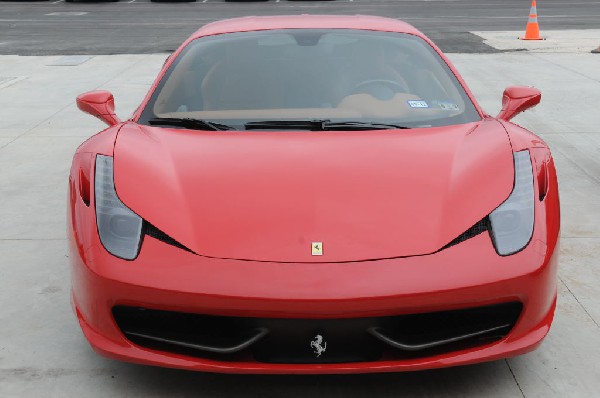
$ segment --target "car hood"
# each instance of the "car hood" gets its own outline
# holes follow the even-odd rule
[[[404,130],[345,132],[213,132],[150,127],[127,123],[119,133],[115,147],[115,185],[118,196],[130,208],[150,223],[197,254],[213,257],[276,262],[333,262],[356,261],[428,254],[439,250],[488,214],[509,196],[513,185],[513,160],[511,147],[505,130],[496,120],[487,119],[476,123],[454,126]],[[311,248],[313,242],[322,242],[323,256],[313,256]]]

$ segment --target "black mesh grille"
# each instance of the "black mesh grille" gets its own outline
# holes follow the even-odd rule
[[[187,251],[192,253],[192,251],[172,238],[168,235],[151,224],[145,220],[145,234],[163,242]]]
[[[481,233],[489,231],[490,225],[489,219],[487,216],[481,220],[474,225],[466,231],[460,235],[448,244],[441,250],[443,250],[450,247],[481,234]]]
[[[112,309],[117,324],[126,337],[137,345],[157,350],[222,361],[252,361],[268,363],[338,363],[419,358],[486,344],[499,340],[508,334],[516,322],[523,307],[518,301],[501,304],[448,311],[381,317],[334,319],[295,319],[231,317],[154,310],[136,307],[117,306]],[[319,357],[315,352],[315,345],[327,348]],[[318,335],[322,339],[313,344]]]

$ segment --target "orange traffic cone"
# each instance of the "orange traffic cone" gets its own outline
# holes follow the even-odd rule
[[[538,21],[536,0],[532,0],[532,4],[528,21],[526,28],[525,36],[520,38],[522,40],[544,40],[540,35],[540,33]]]

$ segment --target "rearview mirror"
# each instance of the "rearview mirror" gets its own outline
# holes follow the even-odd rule
[[[76,102],[79,109],[84,112],[96,117],[111,126],[121,123],[121,121],[115,114],[114,98],[111,92],[105,91],[92,91],[80,95],[77,97]]]
[[[502,109],[496,118],[508,121],[520,113],[539,104],[541,99],[541,91],[533,87],[521,86],[511,86],[506,88],[503,94],[502,103]]]

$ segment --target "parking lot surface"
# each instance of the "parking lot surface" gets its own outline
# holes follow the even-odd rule
[[[484,108],[493,115],[499,110],[503,88],[512,84],[533,84],[543,92],[542,104],[514,120],[542,136],[552,148],[557,165],[562,203],[562,240],[558,288],[559,294],[555,323],[541,349],[521,357],[465,367],[410,373],[343,376],[243,376],[204,374],[121,363],[96,356],[85,341],[69,305],[69,281],[65,226],[67,178],[72,153],[82,141],[104,127],[99,121],[78,111],[73,100],[78,93],[95,89],[109,89],[115,94],[118,115],[125,118],[139,104],[167,54],[64,57],[60,56],[0,56],[0,252],[0,386],[0,397],[76,396],[190,396],[213,397],[238,396],[304,396],[541,397],[593,397],[600,389],[600,274],[597,265],[600,240],[600,114],[597,110],[600,87],[599,57],[594,54],[515,52],[494,54],[452,54],[452,58]]]
[[[80,0],[68,3],[63,0],[39,1],[0,1],[0,54],[43,55],[160,53],[174,50],[182,40],[204,24],[221,19],[249,15],[312,14],[356,14],[377,15],[401,19],[412,24],[432,38],[445,52],[464,53],[494,52],[494,48],[486,45],[469,31],[524,30],[530,10],[531,0],[398,0],[268,1],[230,2],[223,0],[199,0],[195,2],[151,2],[147,0],[121,0],[117,2],[91,2]],[[600,2],[593,0],[538,0],[539,20],[542,30],[575,29],[597,29],[600,18]]]
[[[530,0],[390,0],[282,1],[231,3],[220,0],[199,0],[194,3],[151,3],[147,0],[122,0],[116,3],[67,2],[57,0],[40,2],[0,2],[0,88],[0,316],[0,397],[155,397],[170,396],[219,397],[361,397],[596,397],[600,388],[600,277],[597,257],[600,252],[600,66],[600,55],[588,53],[600,44],[600,1],[538,0],[543,42],[523,42],[516,39],[523,31],[529,10]],[[65,233],[67,178],[73,152],[82,141],[105,127],[100,121],[77,110],[74,96],[88,90],[107,89],[115,94],[118,115],[125,119],[140,102],[167,56],[187,35],[207,22],[236,15],[327,13],[384,15],[407,20],[432,37],[450,56],[484,108],[492,115],[499,111],[503,89],[509,85],[534,85],[543,91],[542,103],[514,120],[540,135],[552,148],[558,172],[562,205],[562,236],[556,317],[547,339],[537,351],[520,357],[470,366],[411,373],[342,376],[243,376],[197,373],[121,363],[97,356],[88,346],[70,309],[68,255]]]

